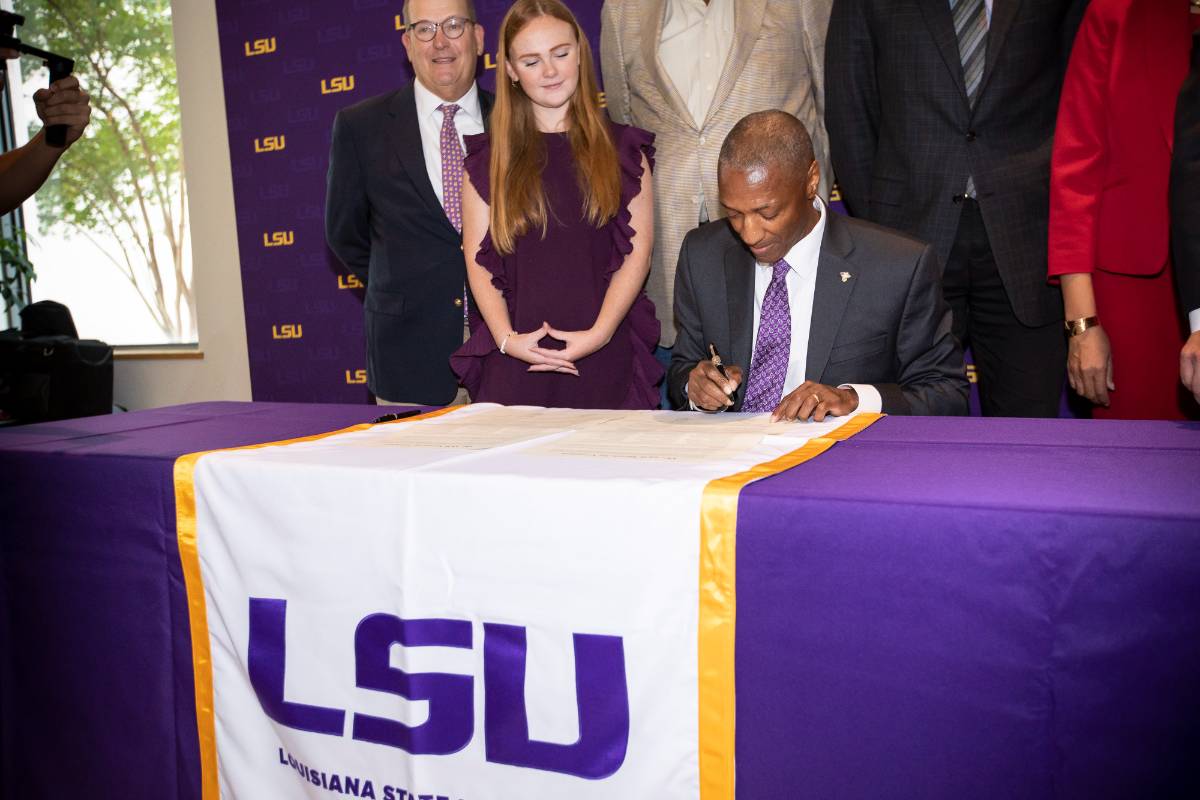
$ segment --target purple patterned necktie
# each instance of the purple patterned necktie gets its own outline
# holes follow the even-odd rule
[[[790,266],[782,259],[772,265],[773,273],[762,303],[757,340],[752,358],[742,410],[746,412],[768,412],[773,410],[781,400],[789,362],[791,343],[791,321],[786,278]]]
[[[462,223],[461,202],[462,198],[462,175],[464,154],[453,118],[460,107],[455,104],[443,104],[438,107],[443,113],[443,122],[440,134],[440,151],[442,167],[443,204],[447,217],[457,231],[461,233]]]
[[[460,234],[462,230],[462,190],[464,153],[454,121],[454,116],[460,108],[457,104],[443,104],[438,107],[443,113],[443,122],[440,134],[440,151],[442,166],[443,205],[449,221]],[[464,285],[463,306],[464,322],[468,319],[467,291]]]

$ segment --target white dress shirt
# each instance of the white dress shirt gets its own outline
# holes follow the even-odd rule
[[[734,39],[734,0],[711,0],[707,4],[702,0],[667,0],[658,52],[659,59],[666,74],[684,102],[696,128],[701,129],[710,109]],[[698,221],[708,221],[708,216],[702,183],[695,186],[698,210]]]
[[[1191,333],[1195,333],[1200,332],[1200,308],[1189,311],[1189,317],[1190,329]]]
[[[442,180],[442,167],[440,138],[444,115],[439,106],[448,103],[434,94],[416,80],[414,84],[417,115],[424,159],[429,177],[438,200],[444,206],[444,192]],[[452,103],[460,107],[453,118],[464,153],[463,136],[484,132],[483,117],[480,105],[477,85],[473,82],[468,92]]]
[[[819,197],[814,199],[814,207],[820,215],[812,230],[789,250],[784,259],[790,267],[786,277],[791,323],[791,343],[787,373],[784,382],[783,397],[806,381],[805,376],[817,271],[827,211]],[[757,342],[762,304],[773,273],[771,264],[756,264],[752,340],[752,354]],[[858,411],[880,412],[883,402],[877,388],[868,384],[843,384],[837,388],[853,388],[859,396]]]
[[[707,4],[702,0],[667,0],[659,47],[659,57],[665,71],[686,105],[697,128],[702,127],[710,107],[727,58],[732,46],[734,31],[734,0],[711,0]]]

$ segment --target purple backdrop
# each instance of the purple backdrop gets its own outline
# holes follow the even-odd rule
[[[413,79],[398,29],[401,0],[355,0],[339,3],[304,0],[216,0],[232,167],[253,399],[263,401],[368,402],[361,291],[325,245],[324,201],[331,127],[336,111]],[[494,85],[496,29],[511,0],[480,0],[475,7],[486,34],[486,54],[480,65],[480,83],[490,90]],[[601,0],[567,0],[596,49],[598,45]]]

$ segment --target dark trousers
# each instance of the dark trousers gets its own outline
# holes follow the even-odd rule
[[[987,416],[1032,417],[1058,417],[1065,376],[1066,343],[1061,321],[1038,327],[1024,326],[1016,317],[998,272],[978,204],[974,199],[965,199],[956,238],[943,275],[944,295],[953,312],[953,330],[964,346],[971,349],[978,379],[982,413]]]

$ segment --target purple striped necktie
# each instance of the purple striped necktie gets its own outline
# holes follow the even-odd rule
[[[462,228],[462,210],[463,160],[465,156],[453,117],[460,108],[457,104],[443,104],[438,107],[443,113],[443,122],[440,134],[440,151],[442,166],[443,205],[447,217],[456,230],[461,234]],[[468,317],[467,292],[464,285],[463,302],[464,322]]]
[[[773,410],[781,400],[789,363],[791,343],[791,320],[786,279],[789,268],[788,262],[781,259],[772,265],[773,273],[764,297],[760,313],[758,333],[749,371],[746,392],[742,407],[744,412],[768,412]]]

